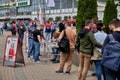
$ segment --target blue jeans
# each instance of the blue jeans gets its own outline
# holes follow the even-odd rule
[[[95,68],[95,72],[97,76],[98,80],[101,80],[101,61],[99,60],[94,60]]]
[[[59,61],[60,59],[60,52],[59,48],[53,47],[52,46],[52,51],[55,56],[56,61]]]
[[[51,37],[51,33],[50,32],[46,32],[46,40],[49,41],[50,41]]]
[[[0,35],[2,35],[2,28],[0,28]]]
[[[1,28],[1,35],[3,35],[3,28]]]
[[[120,80],[120,70],[118,71],[114,71],[104,66],[103,65],[104,78],[106,80],[117,80],[115,79]]]
[[[56,51],[55,47],[52,47],[52,52],[54,55]]]
[[[56,52],[56,61],[60,61],[60,52],[59,47]]]
[[[40,43],[39,42],[35,42],[34,40],[34,56],[35,62],[40,61],[39,57],[40,49]]]
[[[33,50],[34,46],[34,40],[31,38],[29,38],[28,41],[28,58],[30,58],[30,56],[34,49]]]
[[[24,34],[23,32],[23,34],[19,34],[19,35],[21,42],[23,42]]]

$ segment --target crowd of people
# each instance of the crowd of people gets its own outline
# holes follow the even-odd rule
[[[64,73],[64,69],[65,63],[67,63],[67,67],[65,71],[66,74],[70,74],[72,67],[72,57],[75,51],[80,59],[79,63],[78,76],[78,80],[86,80],[87,74],[91,63],[94,63],[95,67],[93,73],[94,74],[96,74],[98,80],[102,80],[102,73],[103,75],[104,80],[120,80],[120,64],[116,71],[112,69],[111,69],[104,65],[105,60],[104,58],[106,47],[111,41],[111,40],[108,34],[103,31],[104,27],[104,24],[101,22],[96,22],[98,21],[94,19],[85,21],[85,25],[83,29],[82,29],[77,33],[75,29],[74,27],[73,29],[73,22],[72,24],[69,20],[66,22],[62,21],[58,22],[53,21],[49,22],[48,20],[45,24],[39,24],[41,23],[37,20],[35,20],[35,21],[31,19],[27,21],[28,22],[22,20],[20,21],[13,21],[9,24],[13,27],[11,29],[12,35],[14,35],[18,34],[18,35],[20,38],[22,45],[23,43],[24,33],[27,32],[28,32],[28,60],[31,60],[31,55],[32,53],[35,62],[39,63],[40,61],[40,56],[39,58],[40,52],[40,47],[42,44],[42,40],[44,40],[48,43],[50,42],[54,44],[55,45],[51,46],[53,58],[53,59],[50,60],[54,63],[59,63],[59,69],[56,71],[55,72],[59,74],[60,72],[60,74]],[[112,19],[109,24],[109,28],[112,32],[111,33],[115,41],[120,42],[120,20],[118,19]],[[65,35],[66,33],[66,36],[69,41],[69,51],[68,53],[61,51],[60,46],[59,48],[59,43]],[[3,29],[2,27],[3,23],[1,21],[0,23],[0,35],[4,34],[3,33]],[[114,49],[112,52],[114,53]],[[45,32],[46,36],[44,34]]]
[[[87,75],[88,71],[88,70],[90,66],[91,61],[94,62],[95,65],[94,74],[96,74],[98,80],[102,80],[102,73],[103,75],[103,79],[106,80],[120,80],[120,64],[119,59],[120,61],[120,55],[118,51],[120,50],[120,48],[118,45],[116,48],[116,44],[120,43],[120,37],[119,39],[120,31],[120,20],[118,19],[114,19],[110,21],[109,25],[109,29],[112,31],[110,35],[109,33],[108,36],[103,30],[104,26],[103,23],[99,23],[95,24],[90,20],[86,20],[85,23],[85,27],[81,30],[79,31],[77,39],[77,52],[80,58],[79,65],[78,76],[78,80],[86,80]],[[91,30],[93,24],[96,25],[96,29],[95,28]],[[94,32],[94,29],[96,30],[98,30]],[[108,37],[111,35],[113,37]],[[117,41],[118,43],[115,42]]]

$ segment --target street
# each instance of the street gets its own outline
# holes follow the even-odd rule
[[[40,54],[43,54],[44,55],[40,57],[41,60],[40,63],[35,63],[34,60],[28,61],[27,58],[27,54],[25,50],[25,45],[23,45],[23,53],[24,51],[23,55],[24,53],[25,66],[22,64],[18,64],[17,63],[16,68],[8,66],[2,66],[2,64],[4,53],[5,44],[6,38],[10,33],[11,32],[5,31],[3,36],[0,36],[0,52],[1,50],[0,57],[0,80],[77,80],[77,73],[78,67],[74,65],[73,64],[72,70],[70,75],[62,74],[57,74],[54,72],[58,69],[59,65],[60,64],[54,64],[49,61],[50,57],[48,56],[46,56],[46,58],[43,53]],[[87,78],[87,80],[97,80],[96,77],[92,77],[91,74],[93,72],[89,71]]]

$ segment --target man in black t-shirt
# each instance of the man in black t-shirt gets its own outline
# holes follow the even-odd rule
[[[40,49],[41,35],[42,36],[40,33],[41,27],[44,25],[40,25],[33,33],[34,41],[34,56],[35,62],[39,62],[40,61],[39,57]]]

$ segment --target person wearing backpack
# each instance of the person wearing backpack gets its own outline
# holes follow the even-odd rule
[[[62,40],[62,38],[66,38],[65,37],[69,40],[68,46],[70,50],[69,52],[64,51],[66,52],[62,51],[61,50],[61,49],[59,50],[61,51],[60,55],[60,63],[59,68],[56,72],[56,73],[60,73],[60,74],[64,73],[64,66],[67,61],[67,68],[65,72],[66,74],[70,74],[71,69],[72,65],[72,56],[74,51],[75,45],[76,34],[75,30],[71,28],[71,23],[70,22],[66,22],[65,25],[66,29],[61,32],[59,37],[58,40],[60,40],[61,43],[61,41],[63,42],[65,41],[63,41]],[[59,46],[60,49],[61,47]]]
[[[103,75],[105,80],[117,80],[115,79],[120,80],[120,20],[118,19],[112,19],[114,20],[110,21],[109,25],[109,29],[113,31],[113,33],[108,35],[105,40],[103,45],[102,54],[103,54],[102,57],[101,64],[102,62],[103,70],[104,75],[103,73]]]
[[[97,42],[93,34],[90,30],[90,28],[92,25],[92,24],[91,20],[87,20],[85,21],[85,25],[84,29],[80,30],[78,34],[78,38],[80,38],[76,40],[79,40],[77,42],[81,43],[79,44],[79,48],[77,48],[77,52],[79,56],[80,60],[79,65],[78,76],[78,80],[85,80],[87,75],[88,70],[90,65],[91,56],[93,55],[93,50],[94,46],[101,48],[103,46]]]

